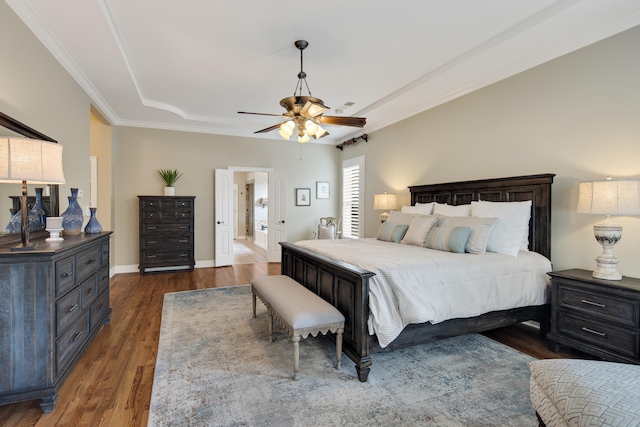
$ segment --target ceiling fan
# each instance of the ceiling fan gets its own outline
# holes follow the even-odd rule
[[[312,96],[306,80],[306,74],[303,70],[303,52],[308,46],[308,42],[304,40],[299,40],[294,43],[296,48],[300,50],[301,69],[298,75],[298,82],[294,91],[294,95],[281,100],[280,105],[286,109],[286,113],[278,114],[243,112],[237,112],[241,114],[250,114],[282,117],[286,121],[257,131],[253,133],[265,133],[279,128],[279,135],[288,141],[296,130],[299,143],[303,143],[309,141],[311,137],[318,139],[330,134],[319,125],[328,125],[349,126],[362,128],[366,123],[366,118],[359,117],[325,116],[323,113],[329,110],[322,100]],[[303,82],[307,89],[309,96],[302,96]]]

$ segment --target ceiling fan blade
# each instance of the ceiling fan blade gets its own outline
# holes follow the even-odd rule
[[[270,132],[271,131],[277,129],[281,126],[282,122],[278,124],[274,125],[264,129],[254,132],[254,134]]]
[[[268,116],[283,117],[283,114],[274,114],[264,113],[246,112],[240,111],[239,114],[246,114],[259,115]]]
[[[358,117],[329,116],[320,116],[315,118],[316,121],[320,123],[330,125],[347,126],[358,127],[362,128],[366,123],[366,118]]]
[[[327,107],[320,102],[315,102],[310,100],[305,103],[299,114],[303,116],[308,118],[312,118],[316,117],[329,110],[329,107]]]

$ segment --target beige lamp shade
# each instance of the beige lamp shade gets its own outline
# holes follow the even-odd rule
[[[56,143],[19,137],[0,137],[0,182],[9,183],[20,183],[24,181],[34,184],[65,184],[63,169],[62,158],[63,146]]]
[[[384,211],[397,209],[397,194],[389,194],[386,193],[382,194],[374,194],[374,205],[373,210],[380,210]]]

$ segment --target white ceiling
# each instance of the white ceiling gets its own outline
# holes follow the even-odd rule
[[[329,126],[330,136],[319,141],[332,144],[376,130],[460,96],[640,24],[640,0],[338,0],[311,1],[261,0],[5,0],[92,98],[93,102],[113,124],[241,136],[280,139],[276,131],[256,136],[252,132],[280,122],[278,117],[239,115],[238,111],[283,114],[279,100],[294,94],[301,57],[293,42],[298,39],[308,40],[309,46],[304,52],[304,68],[311,93],[333,109],[325,115],[337,115],[334,110],[346,102],[356,103],[341,115],[367,117],[365,129]]]

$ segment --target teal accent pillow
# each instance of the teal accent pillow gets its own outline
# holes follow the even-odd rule
[[[443,227],[435,226],[430,231],[427,237],[425,247],[432,249],[457,253],[465,253],[465,247],[469,238],[471,231],[470,227]]]
[[[398,243],[402,240],[405,234],[409,227],[408,225],[400,225],[388,222],[382,223],[382,225],[378,233],[377,238],[378,240],[391,242]]]

